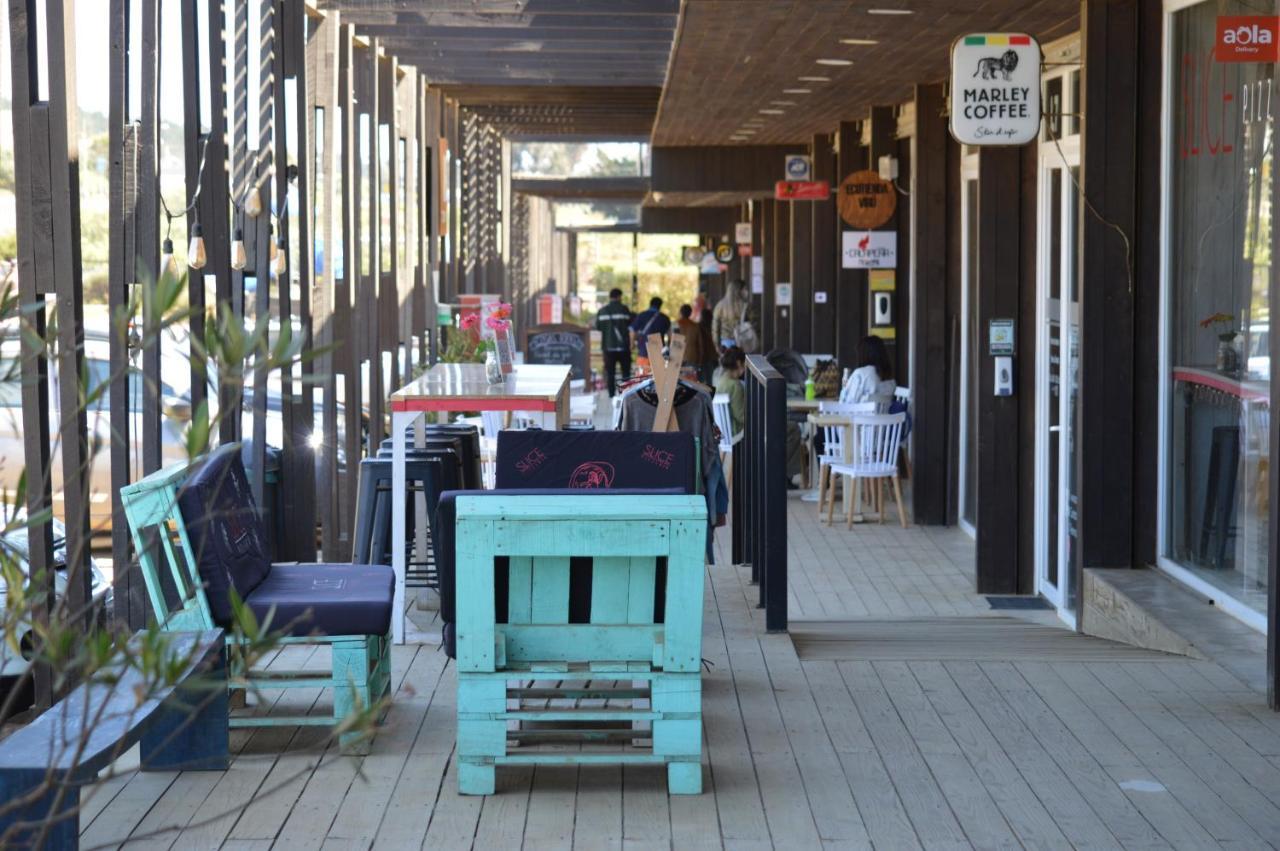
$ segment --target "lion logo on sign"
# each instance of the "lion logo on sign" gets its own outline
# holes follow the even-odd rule
[[[973,77],[981,76],[982,80],[993,80],[999,75],[1006,81],[1011,80],[1011,73],[1016,69],[1019,59],[1017,52],[1010,48],[1001,57],[986,57],[979,60]]]

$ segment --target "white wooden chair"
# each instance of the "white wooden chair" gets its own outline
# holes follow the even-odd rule
[[[726,486],[732,488],[732,457],[733,447],[743,438],[743,432],[733,432],[731,405],[731,399],[729,395],[724,393],[716,393],[713,398],[712,410],[715,424],[721,435],[719,446],[720,457],[725,476]]]
[[[891,481],[902,527],[906,529],[907,523],[901,491],[897,460],[906,414],[901,412],[894,414],[853,414],[849,438],[851,442],[849,460],[830,464],[830,476],[848,478],[850,488],[856,478],[872,481],[874,500],[877,505],[880,521],[884,523],[884,498],[883,489],[887,481]],[[847,529],[852,527],[854,509],[851,501],[846,518]],[[832,521],[834,513],[834,497],[828,508],[828,524]]]
[[[819,487],[818,500],[818,510],[820,518],[824,501],[828,493],[834,503],[835,488],[830,476],[830,465],[848,460],[844,448],[844,441],[848,426],[841,424],[821,425],[823,437],[823,452],[818,456],[819,470],[818,483]],[[819,414],[845,417],[876,412],[876,405],[871,402],[852,403],[829,401],[819,403]]]

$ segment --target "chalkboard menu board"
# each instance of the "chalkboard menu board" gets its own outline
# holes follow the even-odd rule
[[[525,363],[567,365],[572,367],[571,380],[586,379],[590,372],[590,328],[564,323],[533,326],[525,330],[525,341],[524,345]]]

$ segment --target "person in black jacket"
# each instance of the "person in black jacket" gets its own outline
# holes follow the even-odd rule
[[[613,397],[616,392],[616,367],[621,366],[622,378],[624,382],[631,378],[631,363],[629,327],[633,317],[632,311],[622,301],[622,289],[615,288],[610,291],[610,300],[596,315],[595,326],[601,333],[603,363],[609,396]]]

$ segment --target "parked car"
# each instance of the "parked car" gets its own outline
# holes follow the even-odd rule
[[[0,645],[0,710],[4,707],[10,692],[29,665],[33,644],[31,634],[33,625],[25,614],[17,620],[15,633],[19,647],[18,652],[6,645]],[[30,564],[28,531],[25,524],[15,524],[13,528],[0,536],[0,551],[17,565],[25,577],[30,578]],[[98,623],[105,624],[112,607],[112,588],[92,556],[89,563],[92,616]],[[55,518],[52,522],[55,597],[60,601],[65,597],[67,585],[65,526]],[[8,589],[4,576],[0,572],[0,612],[7,612]],[[30,693],[17,696],[12,709],[16,712],[29,708],[32,699]]]

